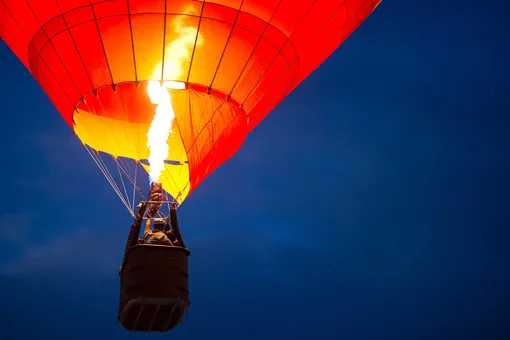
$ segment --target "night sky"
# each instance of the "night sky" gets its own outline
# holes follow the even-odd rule
[[[508,7],[505,1],[384,1],[350,38],[251,133],[239,153],[212,174],[180,208],[180,223],[190,250],[190,288],[192,305],[183,325],[168,334],[131,334],[116,323],[119,287],[117,272],[132,219],[98,169],[38,85],[7,47],[0,42],[1,149],[2,153],[0,211],[0,339],[135,339],[164,338],[249,340],[254,339],[510,339],[510,245],[510,123],[509,96]]]

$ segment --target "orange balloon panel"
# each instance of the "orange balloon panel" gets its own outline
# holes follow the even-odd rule
[[[151,80],[182,82],[183,89],[168,89],[176,116],[168,142],[170,153],[167,160],[179,160],[182,167],[165,166],[173,181],[172,195],[187,196],[205,178],[238,150],[247,134],[288,94],[317,67],[362,23],[381,0],[103,0],[0,0],[0,36],[35,77],[64,118],[83,142],[98,151],[139,160],[148,158],[147,136],[156,108],[148,96],[147,82]]]

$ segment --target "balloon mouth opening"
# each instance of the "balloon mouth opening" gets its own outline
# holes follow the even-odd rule
[[[82,144],[86,144],[94,150],[104,152],[116,157],[126,157],[140,162],[145,166],[150,166],[147,144],[147,133],[153,120],[157,105],[152,103],[147,92],[150,80],[137,81],[130,81],[101,87],[89,93],[77,103],[72,117],[74,134],[81,140]],[[211,125],[215,127],[222,119],[222,114],[213,114],[220,108],[230,115],[231,122],[229,126],[229,132],[236,128],[235,139],[240,138],[239,134],[246,135],[248,118],[246,110],[237,100],[226,93],[200,84],[175,81],[182,86],[177,89],[169,89],[172,93],[172,104],[176,115],[172,134],[169,139],[169,146],[171,153],[164,162],[167,166],[177,167],[188,164],[188,154],[192,149],[193,143],[190,139],[209,131],[206,126],[190,125],[190,100],[194,107],[203,108],[205,116],[201,119],[193,118],[194,123]],[[226,130],[214,130],[217,139]],[[186,137],[181,135],[182,131],[187,132]],[[209,108],[208,103],[215,107]],[[230,137],[221,139],[227,141]],[[181,150],[175,153],[171,151]]]
[[[155,80],[149,80],[129,81],[121,82],[110,85],[105,85],[87,93],[76,103],[74,113],[81,111],[96,112],[99,116],[102,111],[111,111],[101,105],[105,100],[112,99],[118,102],[121,98],[125,99],[133,93],[140,90],[145,94],[147,90],[148,84]],[[218,89],[212,88],[202,84],[187,82],[176,80],[157,80],[158,82],[165,83],[163,82],[179,84],[179,86],[172,89],[172,91],[191,91],[204,94],[208,94],[235,107],[239,110],[245,111],[244,106],[236,99],[225,92]],[[131,122],[135,119],[141,116],[137,114],[129,117]],[[131,102],[138,101],[138,99],[132,99]],[[144,122],[151,122],[146,118]]]

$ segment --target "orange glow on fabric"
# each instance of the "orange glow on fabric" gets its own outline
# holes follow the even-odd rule
[[[376,8],[381,0],[205,0],[127,0],[1,0],[0,5],[0,37],[34,76],[64,119],[85,146],[103,153],[138,161],[153,179],[158,178],[167,192],[181,203],[197,188],[204,179],[239,150],[246,136],[297,86],[335,51],[343,42]]]

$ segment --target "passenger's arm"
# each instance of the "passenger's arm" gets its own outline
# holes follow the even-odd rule
[[[146,224],[144,232],[144,234],[150,230],[150,223],[151,219],[149,218],[147,218]]]

